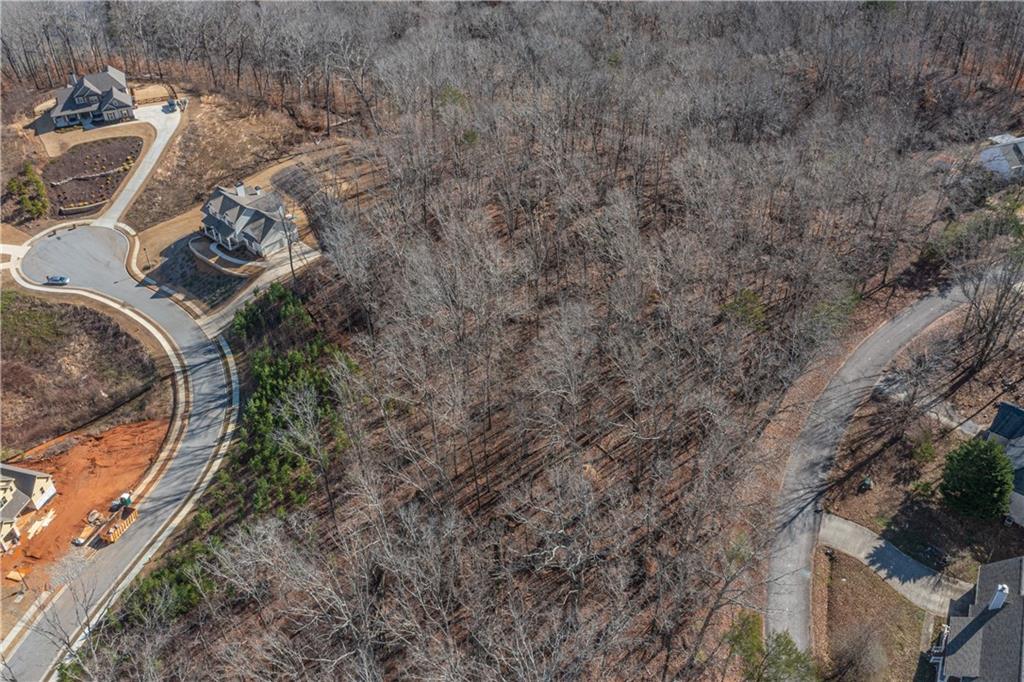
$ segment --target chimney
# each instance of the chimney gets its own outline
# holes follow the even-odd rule
[[[240,181],[235,184],[236,195],[241,197],[246,196],[246,192],[245,187],[243,182]]]
[[[999,584],[987,609],[989,610],[999,610],[1004,604],[1007,598],[1009,591],[1007,584]]]
[[[75,73],[73,72],[69,72],[68,75],[68,86],[74,86],[77,81],[77,77]]]
[[[255,186],[254,190],[254,195],[257,196],[261,196],[262,194],[262,190],[261,186]]]

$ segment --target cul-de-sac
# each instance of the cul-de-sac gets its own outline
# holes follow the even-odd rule
[[[0,677],[6,682],[293,680],[638,680],[734,682],[1024,682],[1024,4],[987,2],[343,2],[331,0],[2,0],[0,19]]]

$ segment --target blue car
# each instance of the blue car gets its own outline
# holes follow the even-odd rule
[[[46,278],[46,284],[51,285],[61,286],[69,284],[70,280],[68,276],[62,275],[51,275]]]

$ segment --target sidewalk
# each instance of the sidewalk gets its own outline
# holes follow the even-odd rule
[[[905,554],[893,545],[868,529],[840,517],[825,513],[822,519],[819,542],[858,559],[874,571],[899,593],[918,607],[937,615],[946,616],[952,605],[974,589],[974,585],[939,574]]]

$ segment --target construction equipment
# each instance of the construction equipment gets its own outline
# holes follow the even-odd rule
[[[101,513],[94,509],[89,512],[87,516],[87,522],[78,536],[71,540],[75,546],[82,546],[88,544],[92,539],[96,533],[98,528],[107,520]]]
[[[82,546],[88,544],[96,532],[96,528],[90,524],[86,524],[78,536],[72,539],[72,544],[76,546]]]
[[[122,493],[117,499],[113,501],[110,507],[110,511],[116,511],[125,506],[130,506],[132,503],[132,499],[133,491],[128,491]]]
[[[109,544],[114,542],[138,519],[138,508],[126,505],[120,507],[107,521],[99,530],[99,536],[102,541]]]

